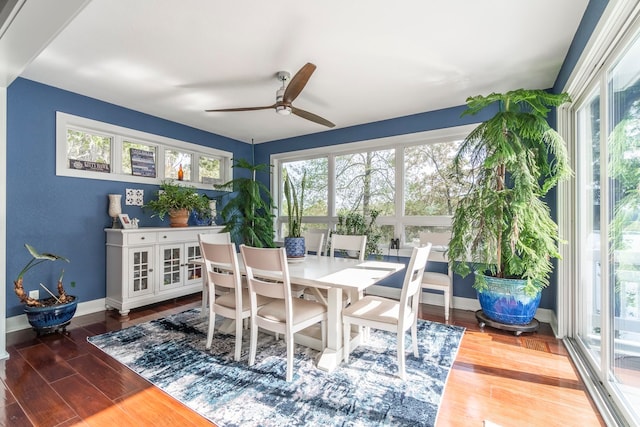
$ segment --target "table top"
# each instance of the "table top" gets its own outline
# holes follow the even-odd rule
[[[344,289],[350,289],[363,290],[394,273],[406,268],[405,264],[379,261],[362,261],[355,259],[312,255],[308,255],[302,260],[298,260],[288,263],[290,278],[291,282],[295,284],[324,288],[338,287]],[[240,273],[245,274],[245,268],[241,254],[238,255]],[[198,264],[202,263],[201,259],[189,261]]]
[[[321,288],[338,287],[345,289],[352,289],[363,290],[390,275],[406,268],[405,264],[379,261],[362,261],[355,259],[326,257],[328,256],[307,255],[305,261],[288,263],[291,282],[296,284],[312,286]]]

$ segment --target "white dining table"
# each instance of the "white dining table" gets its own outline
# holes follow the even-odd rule
[[[352,302],[356,301],[365,289],[377,283],[390,275],[406,268],[406,264],[380,261],[362,261],[355,259],[341,258],[313,255],[308,255],[302,260],[291,261],[288,264],[291,283],[308,287],[327,290],[327,334],[326,347],[322,350],[319,337],[314,337],[301,333],[296,335],[296,342],[322,351],[316,364],[319,369],[327,371],[333,371],[343,360],[343,332],[342,313],[343,301],[342,292],[348,292]],[[358,345],[361,339],[359,329],[355,328],[352,333],[352,348]],[[239,253],[238,259],[241,273],[245,274],[244,261]]]

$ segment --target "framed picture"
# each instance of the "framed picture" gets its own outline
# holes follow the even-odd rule
[[[119,219],[121,224],[124,229],[133,228],[133,225],[128,215],[129,214],[119,214]]]

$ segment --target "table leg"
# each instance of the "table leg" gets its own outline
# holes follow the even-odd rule
[[[342,330],[342,290],[339,288],[328,288],[327,307],[328,311],[327,316],[327,347],[322,353],[318,361],[318,368],[325,371],[333,371],[343,361]]]

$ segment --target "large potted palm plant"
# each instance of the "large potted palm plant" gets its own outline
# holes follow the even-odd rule
[[[571,100],[566,93],[553,94],[540,90],[519,89],[502,94],[495,93],[467,98],[467,109],[462,115],[475,114],[485,109],[499,107],[495,115],[476,127],[461,144],[454,162],[459,171],[462,164],[470,164],[473,183],[470,190],[459,202],[453,218],[452,235],[448,251],[449,259],[454,260],[454,271],[464,277],[474,270],[475,276],[474,287],[477,291],[483,314],[492,321],[508,325],[527,325],[532,321],[539,304],[542,289],[548,285],[553,266],[551,260],[560,257],[558,246],[560,242],[557,225],[553,219],[544,198],[556,184],[572,175],[563,138],[546,122],[549,110]]]
[[[273,239],[274,235],[272,204],[272,197],[268,188],[262,183],[256,179],[257,172],[270,172],[270,165],[266,164],[254,165],[243,159],[239,159],[234,162],[233,168],[247,169],[250,173],[250,177],[238,177],[226,183],[214,187],[219,190],[230,191],[230,195],[220,214],[225,225],[223,231],[230,232],[231,237],[234,242],[256,247],[275,247]]]

